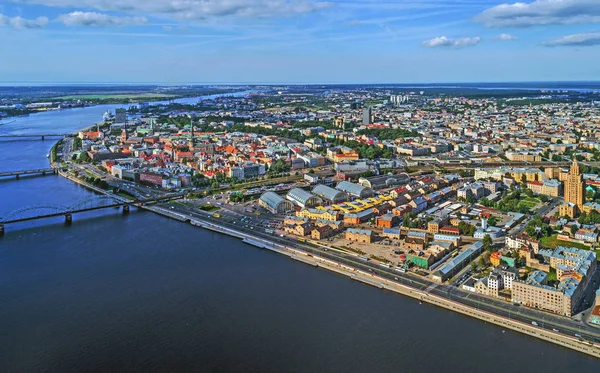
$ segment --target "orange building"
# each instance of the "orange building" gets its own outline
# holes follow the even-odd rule
[[[490,256],[490,263],[495,267],[499,266],[501,262],[502,254],[499,252],[493,252]]]
[[[396,215],[392,214],[387,214],[382,216],[378,216],[376,219],[376,226],[380,228],[391,228],[398,222],[398,218]]]

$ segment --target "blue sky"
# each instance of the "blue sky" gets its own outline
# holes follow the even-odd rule
[[[596,80],[600,77],[600,0],[524,0],[520,2],[496,0],[119,0],[3,0],[0,4],[0,82],[123,82],[200,83],[367,83]]]

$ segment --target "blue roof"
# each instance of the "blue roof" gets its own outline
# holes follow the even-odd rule
[[[321,184],[314,186],[312,191],[314,194],[331,201],[336,201],[340,200],[345,199],[346,195],[343,191],[337,190],[328,186]]]
[[[481,241],[478,241],[470,246],[462,252],[455,257],[448,261],[447,264],[440,268],[439,271],[444,275],[450,272],[455,268],[459,266],[473,254],[481,251],[483,245]]]
[[[316,197],[312,194],[302,189],[298,188],[294,188],[287,193],[288,198],[290,198],[302,204],[306,204],[310,198],[321,198],[317,197]]]
[[[266,192],[259,198],[264,202],[270,207],[275,209],[280,203],[285,202],[283,203],[288,202],[283,198],[279,195],[273,192]]]
[[[426,232],[414,231],[408,231],[407,233],[407,237],[418,238],[425,239],[427,234]]]
[[[362,234],[369,235],[369,237],[372,233],[372,231],[368,230],[357,229],[353,228],[349,228],[348,230],[347,228],[347,232],[358,234]]]
[[[336,189],[346,192],[355,196],[361,196],[364,194],[372,193],[371,192],[370,188],[365,187],[358,184],[352,183],[346,181],[342,181],[337,184]],[[364,193],[364,192],[368,192],[369,193]]]

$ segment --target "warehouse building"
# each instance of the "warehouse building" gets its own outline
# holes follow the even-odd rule
[[[292,202],[286,200],[279,195],[273,192],[266,192],[260,197],[258,202],[260,206],[264,208],[274,214],[281,213],[285,213],[294,210],[294,206]]]
[[[303,208],[314,207],[321,205],[324,202],[321,198],[312,194],[311,193],[299,188],[294,188],[287,193],[286,198],[290,201]]]
[[[354,197],[361,198],[367,198],[373,196],[373,190],[370,188],[346,181],[342,181],[337,184],[336,189],[344,192]]]
[[[339,203],[347,201],[348,197],[346,193],[342,191],[338,190],[322,184],[318,184],[313,188],[312,193],[318,196],[324,200],[333,203]]]

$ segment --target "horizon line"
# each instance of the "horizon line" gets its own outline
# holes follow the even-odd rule
[[[533,83],[538,84],[542,83],[565,84],[573,83],[600,84],[600,80],[532,80],[528,81],[487,81],[423,82],[371,82],[367,83],[335,82],[241,82],[139,82],[85,82],[67,81],[63,82],[47,81],[0,81],[0,86],[19,87],[19,86],[38,85],[76,86],[87,85],[118,85],[133,86],[138,85],[142,86],[146,85],[167,86],[196,85],[219,85],[240,86],[249,85],[258,86],[263,85],[272,86],[276,85],[297,86],[334,85],[351,85],[362,86],[385,85],[454,85],[477,84],[529,84]]]

